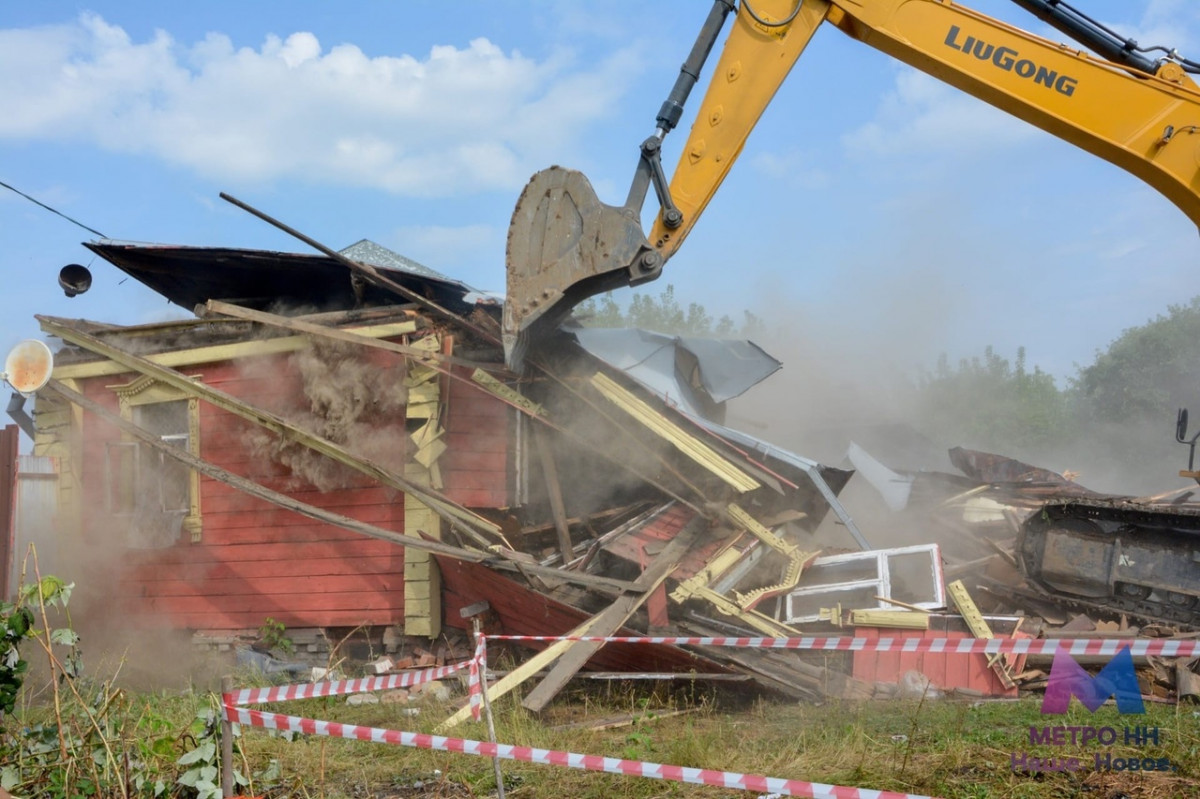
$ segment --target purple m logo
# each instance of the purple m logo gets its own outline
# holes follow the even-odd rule
[[[1094,712],[1107,701],[1108,697],[1114,697],[1119,712],[1123,714],[1143,714],[1145,710],[1130,650],[1126,647],[1120,650],[1093,679],[1071,656],[1066,650],[1061,648],[1056,651],[1049,676],[1041,710],[1042,714],[1066,714],[1071,697],[1075,696],[1088,710]]]

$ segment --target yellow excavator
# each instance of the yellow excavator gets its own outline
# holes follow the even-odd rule
[[[1161,192],[1200,225],[1200,91],[1191,77],[1200,65],[1162,47],[1140,47],[1062,0],[1012,0],[1089,49],[1090,53],[1040,37],[947,0],[714,0],[698,37],[657,117],[655,132],[642,143],[638,164],[624,206],[602,204],[583,173],[554,166],[535,174],[519,198],[507,237],[507,295],[502,326],[508,364],[518,369],[529,345],[557,326],[577,303],[597,293],[654,280],[682,243],[740,154],[748,135],[815,33],[825,23],[1131,172]],[[730,14],[735,17],[669,186],[660,158],[662,139],[678,124],[686,101]],[[648,237],[641,226],[642,207],[652,186],[660,208]]]
[[[1088,52],[1046,40],[947,0],[736,0],[716,0],[669,96],[660,109],[654,134],[647,138],[624,206],[603,205],[581,172],[554,167],[535,174],[519,199],[509,231],[503,335],[508,362],[518,369],[527,349],[556,327],[577,303],[599,292],[655,279],[694,225],[737,158],[752,128],[819,27],[825,22],[848,34],[1131,172],[1164,194],[1195,223],[1200,225],[1200,91],[1191,77],[1200,65],[1162,47],[1141,48],[1062,0],[1012,0],[1086,47]],[[1051,499],[1021,527],[1016,548],[1018,565],[1029,580],[1027,595],[1085,612],[1200,629],[1200,504],[1132,504],[1123,497],[1090,496]],[[730,13],[736,17],[669,186],[660,161],[662,138],[679,123],[685,102]],[[643,203],[652,186],[660,208],[648,237],[640,224]],[[1177,438],[1184,440],[1186,421],[1181,418]]]

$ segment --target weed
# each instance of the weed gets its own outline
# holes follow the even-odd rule
[[[294,654],[295,648],[293,640],[286,635],[286,625],[269,616],[258,629],[260,640],[269,650],[276,650],[286,655]]]

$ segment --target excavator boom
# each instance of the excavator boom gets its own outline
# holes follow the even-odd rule
[[[509,231],[504,338],[509,365],[517,366],[527,345],[564,318],[577,303],[594,294],[655,279],[691,230],[737,159],[752,129],[816,32],[825,22],[865,43],[1121,167],[1153,186],[1200,226],[1200,137],[1200,91],[1187,73],[1200,67],[1171,53],[1157,60],[1060,0],[1012,0],[1102,54],[1094,55],[1037,36],[947,0],[755,0],[741,3],[668,188],[659,157],[662,139],[675,123],[733,0],[717,0],[670,97],[659,112],[657,131],[644,142],[631,189],[623,207],[601,203],[583,174],[557,167],[534,174],[518,202]],[[647,236],[641,226],[642,204],[652,187],[661,207]]]

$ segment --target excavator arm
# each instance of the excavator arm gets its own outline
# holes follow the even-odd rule
[[[670,97],[659,113],[657,130],[642,146],[638,169],[624,207],[601,204],[582,173],[555,167],[535,174],[520,198],[510,226],[507,257],[508,289],[504,323],[506,355],[516,365],[529,341],[558,322],[582,299],[604,291],[655,279],[698,220],[739,155],[750,132],[815,33],[825,22],[869,45],[1121,167],[1153,186],[1200,226],[1200,136],[1200,91],[1187,73],[1198,66],[1172,54],[1156,61],[1059,0],[1013,0],[1098,52],[1102,57],[1047,40],[947,0],[754,0],[741,3],[668,188],[658,159],[662,138],[674,125],[733,0],[717,0]],[[653,186],[661,208],[647,237],[640,223],[643,201]]]

